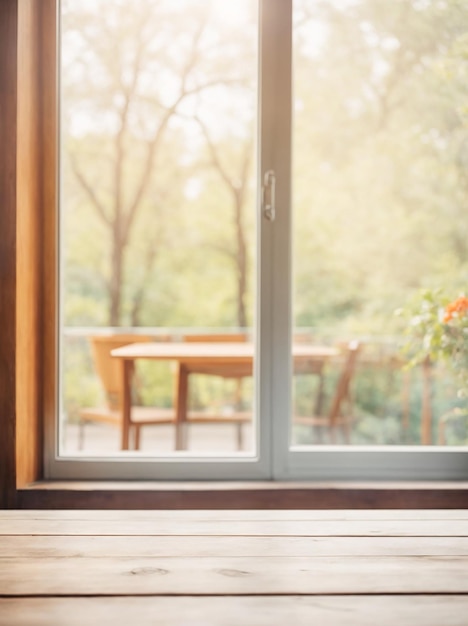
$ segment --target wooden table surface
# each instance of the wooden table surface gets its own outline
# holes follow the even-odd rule
[[[145,342],[126,345],[111,351],[112,356],[122,361],[122,450],[129,449],[129,432],[131,421],[131,384],[134,361],[142,359],[177,362],[178,368],[175,399],[175,450],[185,449],[183,425],[187,422],[188,398],[188,381],[190,373],[201,373],[218,375],[251,376],[256,348],[252,342]],[[313,372],[317,365],[321,368],[327,360],[339,355],[339,349],[330,346],[309,344],[294,344],[291,349],[295,372]]]
[[[468,622],[468,511],[161,511],[17,511],[0,511],[0,625],[5,626],[62,626],[84,624],[195,626],[284,626],[337,625],[376,626],[391,624],[402,626],[466,626]]]
[[[135,343],[112,350],[112,355],[119,358],[132,360],[139,359],[175,360],[188,364],[200,365],[207,362],[216,365],[234,364],[245,363],[250,365],[250,373],[255,350],[255,345],[249,342],[145,342],[143,343]],[[292,355],[296,363],[320,360],[333,357],[339,355],[339,350],[335,347],[302,343],[292,345]]]

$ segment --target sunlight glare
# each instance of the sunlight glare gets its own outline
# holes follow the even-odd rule
[[[253,7],[256,3],[255,0],[214,0],[212,3],[212,12],[216,20],[236,26],[246,23],[249,19]]]

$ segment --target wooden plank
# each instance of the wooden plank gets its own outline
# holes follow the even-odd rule
[[[86,598],[42,598],[0,599],[0,614],[5,625],[12,626],[82,626],[86,624],[99,624],[151,626],[162,623],[166,626],[236,626],[240,625],[259,626],[283,626],[288,623],[297,626],[309,626],[313,624],[332,626],[432,626],[466,626],[468,611],[468,597],[464,596],[360,596],[270,597],[196,597]]]
[[[92,520],[105,521],[172,521],[181,520],[185,522],[194,521],[305,521],[355,521],[412,520],[416,521],[425,520],[453,520],[468,521],[468,510],[341,510],[337,511],[329,510],[180,510],[133,511],[121,510],[10,510],[0,512],[0,518],[7,520],[57,520],[88,521]]]
[[[125,538],[109,536],[37,536],[19,535],[0,537],[0,557],[57,558],[74,557],[170,557],[191,556],[195,557],[228,556],[274,557],[279,556],[415,556],[419,555],[434,556],[468,556],[468,537],[419,537],[416,542],[413,537],[221,537],[201,536],[196,538],[184,536],[165,536],[163,542],[160,537],[144,536],[130,536]]]
[[[401,520],[293,521],[241,521],[167,520],[93,520],[9,520],[0,517],[0,535],[147,535],[151,536],[180,535],[227,535],[238,536],[247,535],[270,536],[468,536],[468,523],[463,520]]]
[[[0,596],[81,595],[210,595],[327,594],[367,594],[468,593],[468,557],[286,557],[221,557],[111,558],[1,558],[0,563]]]

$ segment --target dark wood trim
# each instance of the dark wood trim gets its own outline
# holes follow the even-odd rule
[[[208,483],[96,482],[56,482],[40,482],[18,491],[17,507],[24,509],[193,509],[463,509],[468,508],[468,482],[452,483],[327,483],[225,482]]]
[[[43,278],[46,268],[41,257],[57,253],[45,238],[47,228],[51,239],[54,235],[52,228],[44,225],[46,215],[55,214],[56,136],[50,129],[56,126],[56,98],[50,82],[55,81],[56,37],[56,0],[1,0],[0,5],[0,143],[3,149],[0,161],[0,468],[0,508],[15,506],[16,489],[40,478],[42,474],[43,451],[42,438],[43,371],[42,356],[45,352],[41,340],[46,335],[41,325],[45,284]],[[51,315],[50,325],[55,324],[55,318]]]
[[[0,162],[0,350],[0,507],[11,507],[14,502],[16,482],[15,430],[16,416],[15,394],[16,384],[16,349],[15,340],[16,318],[16,251],[17,191],[16,184],[17,162],[16,140],[17,126],[17,66],[18,0],[1,0],[0,7],[0,143],[2,150]]]

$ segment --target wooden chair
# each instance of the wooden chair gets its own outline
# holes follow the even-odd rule
[[[84,429],[87,422],[99,422],[120,426],[122,417],[121,412],[121,405],[122,397],[120,363],[111,356],[111,350],[131,343],[152,341],[152,337],[133,334],[117,334],[108,336],[90,336],[91,349],[95,368],[105,393],[106,401],[105,406],[80,409],[79,436],[79,449],[83,449],[84,441]],[[132,422],[131,429],[134,433],[134,449],[138,450],[140,446],[140,431],[143,426],[150,425],[175,424],[175,413],[173,409],[137,406],[132,406],[131,416]]]
[[[317,378],[318,382],[317,387],[317,391],[315,395],[315,400],[314,413],[317,414],[321,413],[324,400],[324,395],[325,391],[324,387],[325,381],[324,371],[325,367],[325,361],[321,360],[313,363],[308,363],[304,366],[294,367],[294,378],[296,379],[301,376],[305,376],[310,377],[311,375]],[[294,332],[292,339],[293,344],[312,344],[317,341],[310,332]]]
[[[332,443],[336,443],[336,435],[338,428],[342,429],[346,443],[350,443],[351,426],[353,418],[351,411],[351,383],[355,370],[358,356],[360,349],[360,344],[356,341],[352,341],[346,347],[344,351],[344,359],[342,369],[338,379],[335,391],[332,398],[328,412],[325,414],[314,414],[310,416],[295,416],[293,420],[295,424],[305,425],[315,427],[328,429]]]
[[[210,370],[198,373],[213,375],[220,377],[226,380],[235,380],[235,390],[232,403],[233,407],[233,414],[210,414],[204,415],[198,412],[189,411],[188,418],[188,423],[203,423],[234,424],[236,428],[236,441],[238,450],[243,450],[244,440],[243,425],[247,423],[251,422],[251,412],[241,411],[243,379],[246,377],[245,372],[241,367],[238,371],[234,368],[225,375],[215,374]],[[226,342],[230,342],[241,343],[247,341],[249,336],[245,333],[206,334],[192,334],[184,335],[183,340],[189,342],[217,342],[221,343]]]

